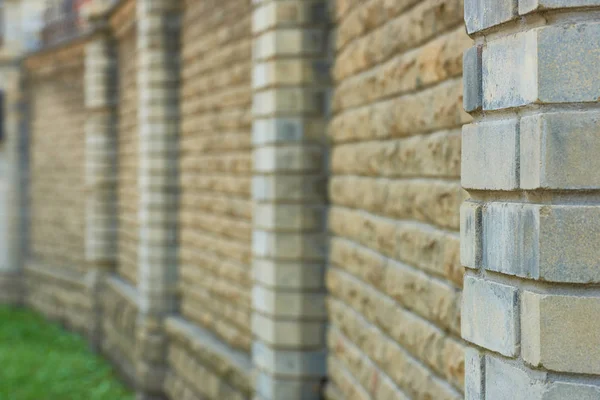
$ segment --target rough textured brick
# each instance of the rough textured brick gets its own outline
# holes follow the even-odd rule
[[[518,276],[557,282],[569,282],[578,283],[597,282],[600,278],[597,271],[598,258],[596,247],[592,244],[597,241],[600,231],[597,227],[600,216],[600,210],[593,206],[548,206],[513,203],[491,203],[486,205],[483,215],[483,265],[486,269]],[[568,232],[579,240],[565,242],[563,235]]]
[[[252,220],[251,191],[252,149],[251,118],[252,87],[251,1],[229,0],[218,3],[210,2],[206,3],[186,0],[182,18],[181,51],[182,56],[180,101],[181,105],[180,180],[182,186],[179,235],[180,247],[182,313],[184,317],[210,331],[235,348],[249,351],[251,339],[250,309]],[[209,365],[202,368],[214,374]]]
[[[517,289],[510,286],[469,276],[466,276],[463,296],[462,319],[462,334],[463,338],[473,343],[509,357],[516,357],[518,349],[519,322]]]
[[[463,187],[469,189],[494,190],[513,190],[519,188],[519,148],[518,121],[514,119],[483,122],[463,126],[462,147],[461,183]]]
[[[468,34],[471,34],[514,19],[517,15],[517,6],[518,0],[465,0],[465,15],[464,17]]]
[[[597,132],[600,121],[600,112],[558,112],[556,113],[541,114],[522,118],[520,129],[520,156],[521,187],[528,190],[541,188],[556,189],[595,189],[600,187],[600,178],[588,171],[600,168],[600,163],[596,165],[600,142],[597,138]]]
[[[592,297],[582,297],[562,295],[544,295],[526,291],[523,295],[522,332],[523,356],[526,361],[535,366],[539,365],[551,370],[575,373],[598,374],[600,369],[599,355],[595,353],[600,346],[600,340],[596,332],[600,329],[600,323],[596,317],[600,309],[600,298]]]

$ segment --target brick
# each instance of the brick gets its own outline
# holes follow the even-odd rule
[[[517,17],[517,0],[465,0],[465,14],[464,18],[468,33],[471,34],[484,30],[499,24],[507,22]]]
[[[474,46],[464,52],[463,65],[463,106],[466,112],[471,112],[480,110],[482,106],[482,58],[483,46]]]
[[[307,141],[323,141],[325,136],[325,124],[320,118],[278,117],[279,118],[261,119],[257,119],[253,121],[252,132],[252,141],[255,146],[267,144]]]
[[[598,140],[598,127],[600,123],[600,112],[567,112],[540,114],[522,118],[520,131],[521,143],[520,147],[521,155],[521,188],[526,189],[600,189],[600,177],[589,173],[590,170],[600,169],[600,162],[596,156],[600,151],[600,140]]]
[[[600,386],[577,383],[568,383],[556,382],[549,387],[544,393],[541,400],[560,400],[567,399],[588,400],[592,400],[600,398]]]
[[[323,113],[325,104],[325,92],[321,89],[289,88],[277,88],[255,93],[253,100],[253,115],[257,118],[274,115],[288,115],[299,114],[320,115]]]
[[[311,351],[276,350],[268,346],[261,342],[255,341],[252,347],[252,356],[254,365],[273,376],[278,377],[290,377],[319,378],[325,375],[326,371],[326,352],[321,350]]]
[[[478,268],[481,262],[482,240],[483,235],[482,220],[482,204],[469,201],[465,201],[460,209],[461,221],[460,229],[461,233],[460,244],[460,249],[461,265],[472,268]]]
[[[261,340],[274,347],[281,348],[289,348],[312,347],[324,346],[325,342],[325,330],[326,324],[321,321],[314,322],[309,321],[281,320],[275,320],[266,316],[257,313],[253,313],[252,318],[252,333]]]
[[[264,314],[274,317],[281,317],[303,319],[322,320],[326,317],[325,302],[325,294],[322,292],[294,292],[288,291],[282,292],[255,285],[252,290],[252,301],[253,309]]]
[[[259,259],[253,259],[253,274],[255,281],[269,287],[295,289],[316,289],[324,287],[325,267],[319,263],[314,264],[310,263],[283,261],[278,261]]]
[[[600,209],[593,206],[551,206],[511,203],[489,203],[483,211],[483,255],[482,264],[486,269],[512,275],[555,282],[586,283],[600,281],[600,273],[598,269],[598,250],[594,245],[600,238]],[[564,241],[565,236],[578,238],[578,240]]]
[[[600,6],[600,0],[519,0],[519,13],[522,15],[536,11],[541,11],[550,9],[563,8],[572,8],[581,7]]]
[[[600,23],[573,23],[565,26],[554,26],[539,28],[515,34],[490,42],[483,53],[483,72],[484,110],[492,110],[511,107],[516,107],[534,103],[543,103],[596,102],[600,91],[600,83],[590,80],[600,59],[600,44],[590,38],[600,35]]]
[[[528,363],[555,371],[575,373],[596,374],[600,373],[600,338],[597,333],[600,329],[600,322],[597,317],[600,310],[600,297],[584,297],[561,295],[546,295],[526,291],[523,295],[522,334],[523,357]]]
[[[465,400],[483,400],[485,395],[484,381],[485,377],[484,369],[485,365],[485,358],[481,352],[473,348],[465,348]]]
[[[261,399],[268,400],[280,400],[278,399],[300,400],[317,399],[320,395],[321,384],[320,379],[315,380],[279,379],[259,371],[256,380],[256,393],[261,396]]]
[[[519,149],[518,122],[515,118],[497,121],[481,122],[464,126],[462,136],[461,183],[465,189],[491,190],[516,190],[519,186]]]
[[[323,227],[325,223],[325,208],[321,206],[314,206],[302,204],[256,204],[254,208],[254,226],[260,229],[282,231],[320,231]]]
[[[259,257],[286,260],[294,260],[319,261],[325,258],[326,254],[325,239],[322,233],[300,233],[272,232],[256,230],[253,233],[252,246],[254,255]]]
[[[285,146],[266,146],[255,149],[254,154],[254,171],[261,173],[278,172],[318,172],[322,170],[324,166],[324,160],[323,149],[317,145],[303,145],[292,144]]]
[[[463,338],[473,343],[509,357],[515,357],[518,353],[519,322],[517,289],[506,285],[469,276],[464,280],[464,286],[461,325]]]
[[[289,28],[285,29],[279,29],[267,32],[259,36],[254,42],[254,49],[253,56],[255,60],[260,60],[283,56],[298,56],[321,55],[325,49],[324,32],[319,29],[308,29]]]
[[[325,177],[318,175],[310,175],[306,174],[298,175],[279,175],[274,175],[254,176],[252,180],[252,188],[253,198],[258,201],[282,201],[280,202],[296,201],[323,203],[326,193],[326,181]]]
[[[542,394],[545,388],[544,382],[546,378],[546,373],[532,373],[525,370],[499,358],[494,357],[487,355],[485,359],[485,399],[502,400],[512,400],[517,399],[538,400],[542,400]]]

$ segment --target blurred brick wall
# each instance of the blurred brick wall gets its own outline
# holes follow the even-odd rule
[[[335,83],[329,132],[331,143],[331,164],[329,229],[331,233],[330,268],[327,279],[330,294],[329,373],[331,380],[327,393],[331,399],[462,399],[464,367],[462,341],[460,337],[460,302],[463,271],[459,261],[459,207],[463,198],[460,182],[461,125],[470,120],[462,107],[462,52],[472,43],[464,31],[462,0],[369,0],[365,1],[335,0],[333,13],[336,25],[335,58],[332,73]]]

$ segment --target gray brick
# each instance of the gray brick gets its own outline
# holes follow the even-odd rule
[[[543,394],[542,400],[563,400],[567,399],[572,400],[596,400],[600,398],[600,387],[596,386],[578,383],[568,383],[556,382],[549,387]]]
[[[517,15],[517,0],[465,0],[464,4],[465,21],[468,33],[471,34],[514,19]]]
[[[485,269],[522,277],[557,282],[582,283],[600,282],[600,248],[596,245],[600,240],[600,208],[593,206],[546,206],[530,204],[506,203],[490,203],[484,208],[483,215],[482,264]],[[576,240],[565,240],[565,238],[576,238]]]
[[[594,79],[597,67],[600,62],[600,42],[594,39],[600,35],[600,23],[578,23],[564,26],[550,26],[519,33],[490,42],[483,53],[483,109],[490,110],[522,106],[527,104],[538,103],[597,102],[600,95],[600,80]]]
[[[465,51],[463,59],[463,106],[466,112],[472,112],[482,108],[482,54],[483,46],[474,46]]]
[[[479,350],[472,348],[466,348],[465,353],[465,400],[483,400],[485,395],[484,390],[484,357]]]
[[[518,164],[518,134],[517,129],[518,121],[514,119],[475,123],[463,126],[462,137],[461,182],[463,187],[467,189],[492,190],[513,190],[519,187]]]
[[[521,176],[521,188],[526,189],[596,189],[600,188],[600,174],[591,174],[590,171],[600,171],[600,112],[592,112],[566,112],[543,114],[526,117],[521,120],[520,138],[521,164],[520,170]]]
[[[516,357],[518,350],[518,297],[516,288],[502,284],[473,277],[468,275],[464,281],[464,286],[461,325],[463,338],[473,343],[509,357]]]
[[[320,398],[320,379],[316,380],[284,379],[278,379],[266,374],[259,372],[257,378],[256,390],[263,400],[277,400],[281,399],[292,400],[315,400]]]
[[[481,203],[467,201],[462,204],[460,211],[460,250],[461,264],[466,267],[473,268],[478,268],[481,260],[482,216],[482,208]]]

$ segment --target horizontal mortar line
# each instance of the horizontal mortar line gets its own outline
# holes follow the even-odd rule
[[[259,281],[254,281],[255,283],[254,287],[260,287],[279,294],[296,294],[317,295],[321,294],[323,295],[327,295],[327,291],[324,287],[322,288],[289,288],[285,287],[277,286],[266,285]],[[295,317],[289,316],[278,316],[271,314],[262,313],[259,311],[260,314],[278,319],[303,320],[304,318]],[[320,320],[327,317],[308,317],[308,319],[313,319]],[[326,265],[323,261],[322,265]]]
[[[437,175],[422,175],[418,174],[410,175],[385,175],[381,173],[372,175],[361,174],[357,172],[332,170],[329,181],[337,177],[350,177],[359,179],[386,180],[391,182],[406,181],[412,181],[412,182],[420,180],[430,183],[436,182],[453,183],[460,185],[460,176],[446,175],[441,174]]]
[[[293,322],[304,323],[318,323],[326,327],[328,321],[326,315],[318,317],[316,316],[312,317],[308,316],[294,316],[278,314],[269,314],[268,312],[262,311],[252,306],[251,311],[253,314],[257,314],[264,317],[269,320],[275,323],[280,322],[295,323]],[[277,344],[268,347],[282,349],[282,347],[287,347],[291,349],[298,349],[297,345],[289,346],[278,346]],[[315,348],[315,347],[319,349],[324,347],[320,345],[318,346],[307,346],[305,347]],[[258,338],[255,334],[254,336]]]
[[[511,358],[471,342],[467,342],[469,346],[476,349],[485,356],[500,359],[504,362],[522,370],[530,371],[534,373],[546,372],[548,375],[548,381],[553,383],[557,382],[588,384],[598,386],[598,375],[554,371],[539,367],[534,367],[524,361],[521,354],[516,358]]]
[[[537,280],[533,278],[525,278],[514,275],[509,275],[505,273],[494,271],[481,267],[480,278],[486,280],[509,285],[523,291],[529,291],[540,294],[545,295],[577,296],[578,298],[593,297],[600,297],[600,283],[573,283]],[[466,268],[464,269],[469,272],[465,274],[470,276],[473,270]]]
[[[300,22],[274,21],[274,23],[270,23],[266,26],[256,31],[253,26],[251,29],[251,37],[255,40],[268,33],[286,31],[311,30],[309,31],[319,30],[323,31],[324,36],[327,36],[332,24],[328,21],[312,21],[308,21]]]
[[[392,346],[395,346],[402,351],[407,358],[412,362],[430,373],[435,381],[441,386],[456,394],[460,390],[447,382],[446,378],[442,376],[425,363],[425,362],[414,355],[407,349],[392,338],[377,325],[368,320],[359,312],[339,299],[335,299],[345,308],[347,312],[355,314],[355,318],[361,321],[365,326],[370,327],[378,332],[379,334],[390,342]],[[343,336],[351,343],[358,347],[358,346],[344,335]],[[360,353],[366,356],[364,351],[361,349]],[[460,342],[467,343],[461,340],[460,340]],[[378,364],[374,362],[375,365],[379,366]],[[330,326],[335,327],[335,324]],[[333,328],[338,330],[340,328]]]
[[[387,184],[398,183],[424,183],[431,184],[435,183],[456,186],[460,187],[460,177],[448,177],[450,178],[434,176],[408,176],[390,177],[378,175],[367,175],[341,174],[335,175],[330,175],[329,181],[340,180],[338,181],[356,179],[382,182]]]
[[[254,59],[255,63],[264,63],[272,61],[283,60],[299,60],[307,62],[309,61],[330,60],[326,50],[322,51],[312,52],[305,51],[301,51],[297,53],[291,54],[286,53],[282,54],[274,53],[276,54]]]
[[[384,298],[396,305],[414,318],[429,326],[433,329],[443,334],[443,336],[454,340],[461,343],[467,343],[460,337],[446,328],[439,326],[434,322],[428,319],[424,316],[420,314],[411,307],[396,300],[391,297],[386,293],[376,288],[369,283],[364,281],[355,275],[331,262],[329,267],[334,269],[351,280],[355,281],[362,286],[366,287],[371,291]],[[362,313],[349,305],[346,306],[362,316]],[[418,271],[427,278],[432,279],[436,278],[423,273],[422,271]],[[334,296],[339,301],[346,305],[345,300]],[[453,287],[451,288],[459,292],[461,290]],[[371,325],[376,323],[370,321]],[[447,286],[449,286],[447,283],[443,283]],[[330,292],[329,296],[333,296]],[[365,316],[362,317],[367,320]]]
[[[332,83],[319,83],[301,82],[295,83],[268,83],[263,85],[257,86],[252,86],[252,95],[269,92],[273,92],[279,89],[296,89],[309,91],[328,91],[332,89]]]
[[[548,103],[547,104],[531,103],[520,106],[504,108],[495,110],[483,110],[471,114],[474,118],[472,123],[503,120],[509,118],[514,118],[518,119],[532,115],[552,113],[563,113],[568,112],[575,113],[600,111],[600,102],[589,101],[589,102]]]
[[[419,131],[415,129],[416,132],[400,136],[388,136],[375,139],[370,138],[364,139],[354,139],[336,140],[335,137],[340,135],[331,132],[333,124],[329,122],[329,126],[327,136],[330,140],[329,154],[338,147],[346,145],[356,145],[368,143],[379,143],[386,142],[401,141],[412,138],[417,138],[427,136],[431,136],[447,134],[460,134],[463,125],[454,125],[450,127],[441,128]]]
[[[600,204],[600,189],[558,189],[554,190],[546,189],[542,189],[526,190],[520,189],[512,191],[492,191],[465,189],[471,196],[468,200],[485,203],[508,203],[528,205],[569,206],[596,206]]]
[[[405,98],[414,98],[414,94],[421,94],[433,91],[438,88],[450,87],[452,84],[456,84],[462,81],[462,76],[454,76],[456,77],[449,78],[442,81],[435,82],[434,84],[410,91],[404,92],[399,95],[382,98],[364,104],[345,108],[334,113],[331,118],[332,120],[338,118],[342,115],[358,111],[362,109],[371,109],[375,108],[379,105],[386,103],[389,103],[395,100],[399,100]]]
[[[567,8],[543,10],[524,15],[519,15],[514,19],[482,30],[469,35],[478,41],[482,38],[487,42],[503,38],[520,33],[530,31],[537,28],[544,27],[559,27],[567,24],[597,22],[600,15],[600,7],[596,6],[581,6]]]

